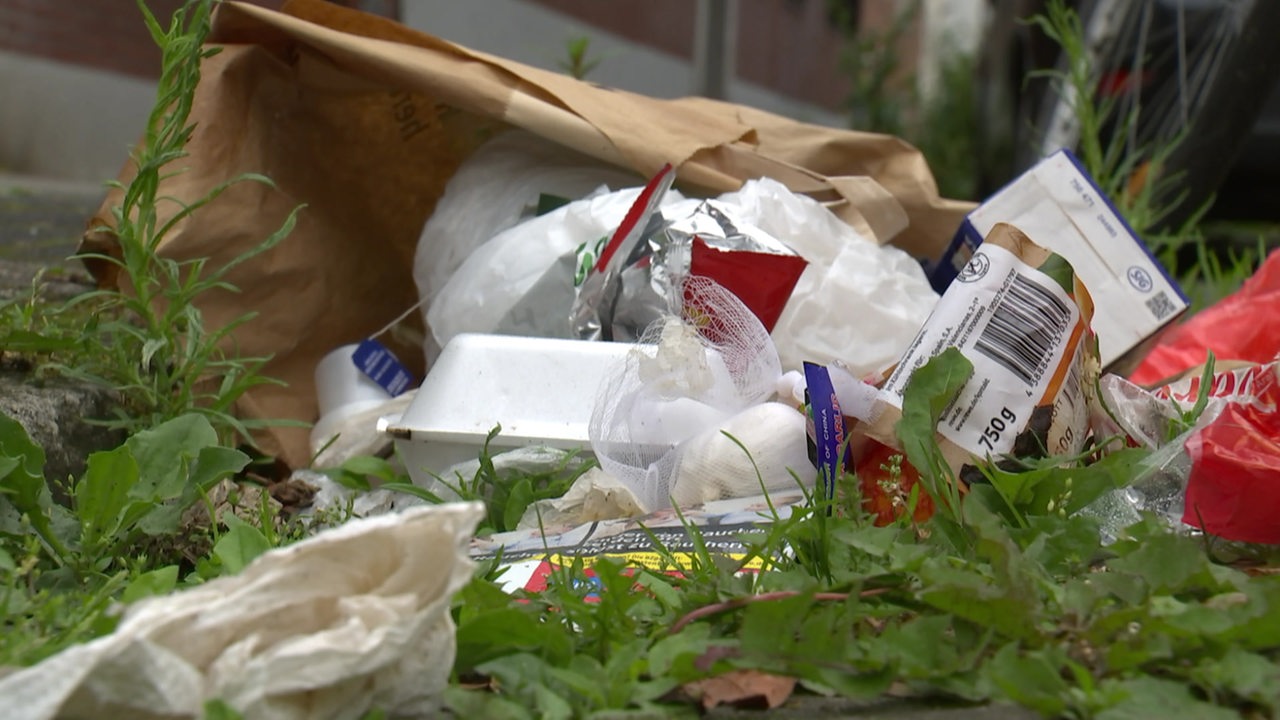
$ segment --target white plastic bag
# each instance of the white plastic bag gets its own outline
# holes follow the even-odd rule
[[[584,197],[601,186],[624,187],[639,184],[640,178],[630,172],[601,162],[522,130],[510,130],[485,143],[455,172],[422,232],[414,259],[414,278],[421,298],[434,299],[457,269],[472,252],[499,233],[531,215],[542,194],[574,199]]]
[[[572,258],[576,250],[584,244],[592,245],[611,234],[616,229],[639,194],[641,188],[628,188],[577,200],[544,215],[529,219],[488,239],[466,259],[430,303],[425,315],[431,336],[426,349],[428,358],[434,358],[451,338],[465,332],[491,333],[498,329],[530,291],[563,258]],[[565,267],[559,274],[565,285],[561,308],[539,306],[526,308],[533,316],[520,335],[569,338],[569,312],[573,297],[573,267]],[[697,205],[697,200],[686,200],[678,193],[669,193],[664,205],[674,212],[687,212]]]

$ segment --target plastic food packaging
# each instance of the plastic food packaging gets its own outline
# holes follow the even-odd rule
[[[1239,290],[1166,333],[1130,377],[1137,384],[1149,386],[1166,381],[1206,362],[1208,352],[1212,351],[1217,359],[1265,363],[1280,355],[1280,252],[1273,252],[1253,276],[1248,279]]]
[[[709,276],[738,295],[771,330],[783,367],[798,371],[805,360],[846,362],[858,375],[872,374],[897,360],[938,299],[916,261],[904,252],[861,235],[820,204],[764,177],[711,201],[686,199],[673,189],[652,195],[663,220],[639,230],[632,246],[638,255],[629,272],[620,271],[609,297],[617,300],[616,309],[605,307],[620,334],[615,339],[633,339],[666,310],[671,276],[686,273]],[[584,198],[505,230],[473,252],[449,279],[427,308],[428,358],[433,359],[448,340],[461,332],[513,334],[543,337],[594,337],[594,329],[575,333],[570,318],[575,300],[585,307],[587,325],[598,325],[598,313],[605,301],[603,272],[595,281],[580,274],[602,258],[603,243],[621,224],[642,191],[632,188]]]
[[[883,462],[893,455],[882,448],[900,449],[895,429],[902,415],[903,394],[914,371],[948,347],[957,347],[974,365],[974,373],[942,414],[937,430],[939,448],[959,481],[968,474],[976,459],[998,460],[1007,454],[1028,457],[1079,453],[1089,427],[1088,397],[1098,373],[1097,345],[1089,327],[1093,309],[1088,292],[1063,259],[1034,244],[1032,240],[1011,225],[999,224],[992,230],[946,293],[929,319],[871,403],[848,403],[844,411],[860,420],[854,426],[849,460],[872,495],[863,498],[869,509],[879,514],[889,501],[880,494],[906,496],[915,475],[904,458],[899,474]]]
[[[1216,372],[1207,391],[1207,401],[1194,426],[1172,440],[1166,439],[1180,428],[1176,423],[1182,413],[1192,410],[1201,394],[1201,379],[1198,375],[1149,392],[1116,376],[1106,376],[1099,381],[1101,406],[1108,412],[1095,422],[1095,432],[1122,432],[1131,444],[1156,448],[1162,458],[1160,472],[1151,480],[1141,480],[1106,502],[1127,503],[1140,510],[1153,503],[1184,524],[1225,539],[1246,543],[1280,544],[1280,427],[1280,362]]]
[[[736,295],[768,331],[774,326],[807,262],[784,244],[743,220],[730,205],[711,200],[702,202],[689,214],[680,214],[660,209],[676,174],[669,165],[651,179],[586,274],[572,308],[573,332],[577,338],[632,342],[682,301],[678,295],[686,277],[699,276],[712,280]]]
[[[735,209],[738,216],[786,244],[808,262],[771,334],[783,369],[800,371],[806,361],[827,364],[839,362],[857,377],[871,376],[887,368],[899,359],[938,302],[938,293],[932,289],[918,261],[897,247],[879,244],[875,237],[859,233],[816,200],[793,192],[770,178],[747,181],[740,190],[720,196],[719,202]]]
[[[983,238],[999,222],[1019,227],[1042,247],[1064,258],[1088,288],[1096,305],[1109,310],[1095,317],[1092,328],[1098,339],[1102,367],[1131,366],[1142,351],[1140,345],[1183,312],[1190,303],[1174,278],[1153,258],[1149,250],[1085,170],[1081,162],[1066,149],[1046,157],[982,203],[965,218],[940,262],[930,265],[930,278],[940,291],[948,286]]]
[[[668,507],[672,502],[696,504],[729,496],[746,488],[726,485],[728,475],[735,472],[749,479],[750,494],[758,493],[761,480],[769,490],[795,487],[792,471],[803,481],[811,481],[813,473],[806,454],[803,417],[789,407],[773,404],[762,407],[774,394],[781,372],[775,348],[758,319],[735,295],[704,277],[686,278],[680,292],[680,315],[669,315],[653,325],[601,385],[590,423],[591,446],[603,469],[630,487],[646,512]],[[721,431],[740,434],[744,449],[726,438]],[[761,470],[762,479],[757,479],[751,458]],[[766,420],[777,426],[761,427]]]
[[[707,276],[734,292],[770,331],[784,369],[799,370],[805,361],[842,361],[859,375],[871,374],[895,362],[938,301],[917,262],[901,250],[864,237],[816,201],[794,193],[773,179],[759,178],[696,209],[692,221],[662,206],[665,223],[641,221],[655,210],[638,200],[639,213],[615,240],[619,251],[613,268],[602,267],[585,281],[575,309],[575,328],[579,337],[594,337],[607,316],[612,334],[630,338],[661,313],[658,298],[671,286],[667,279],[691,265],[669,249],[686,247],[698,215],[727,218],[717,235],[698,234],[709,245],[737,252],[714,255],[694,241],[691,274]],[[748,270],[698,261],[735,256],[751,264]],[[802,267],[770,244],[777,241],[808,264]]]
[[[450,341],[402,417],[383,429],[395,441],[413,480],[424,487],[431,483],[433,476],[459,463],[476,460],[494,426],[501,425],[501,431],[489,444],[494,452],[535,444],[565,450],[580,450],[589,447],[588,426],[597,392],[603,379],[628,355],[629,346],[622,344],[492,335],[463,334]]]

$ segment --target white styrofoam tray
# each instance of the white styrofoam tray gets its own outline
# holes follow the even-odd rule
[[[452,465],[477,458],[489,432],[500,423],[501,431],[490,444],[492,453],[530,445],[589,450],[588,425],[599,389],[607,374],[619,367],[633,346],[629,344],[480,334],[460,334],[448,342],[401,419],[388,425],[384,431],[394,439],[412,477],[419,482],[426,482]]]

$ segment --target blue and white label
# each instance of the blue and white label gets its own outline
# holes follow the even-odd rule
[[[837,396],[832,384],[826,367],[805,361],[804,367],[817,455],[817,462],[823,496],[829,500],[834,498],[836,484],[845,464],[845,434],[844,419]]]
[[[357,347],[352,355],[352,361],[359,370],[394,397],[408,390],[415,382],[411,373],[386,346],[374,339],[365,339]]]

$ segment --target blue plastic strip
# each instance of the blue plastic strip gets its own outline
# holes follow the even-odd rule
[[[358,345],[352,356],[353,363],[361,372],[387,391],[393,397],[403,393],[416,383],[414,378],[408,370],[388,348],[375,339],[366,339]]]

